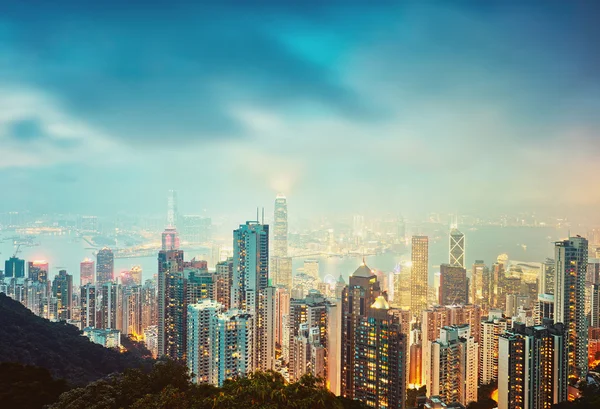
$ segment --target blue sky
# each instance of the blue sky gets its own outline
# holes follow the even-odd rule
[[[90,2],[58,1],[0,2],[0,189],[12,198],[0,204],[0,211],[19,209],[105,213],[122,210],[162,211],[166,189],[179,189],[182,211],[192,213],[201,209],[246,213],[257,205],[270,205],[277,190],[285,192],[300,212],[386,212],[412,214],[428,210],[491,213],[519,209],[576,215],[593,214],[600,202],[596,179],[598,172],[600,100],[600,8],[595,1],[460,1],[370,2],[254,1],[185,2],[172,1]]]

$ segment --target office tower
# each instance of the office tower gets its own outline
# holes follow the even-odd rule
[[[64,321],[71,319],[71,314],[73,295],[73,279],[72,275],[67,274],[66,270],[60,270],[58,275],[54,279],[52,283],[52,291],[53,295],[57,300],[57,320]]]
[[[308,259],[304,261],[304,274],[314,278],[316,281],[320,280],[319,275],[319,264],[318,260],[310,259]]]
[[[28,278],[33,282],[41,283],[46,285],[48,281],[48,275],[49,267],[48,263],[44,260],[35,260],[37,261],[28,262]]]
[[[393,281],[394,289],[392,304],[395,308],[407,309],[411,308],[411,262],[405,262],[397,265],[394,271]]]
[[[186,300],[186,281],[183,275],[183,251],[174,249],[170,250],[160,250],[158,257],[158,356],[166,356],[175,360],[185,360],[187,323],[186,318],[187,311]]]
[[[157,291],[156,286],[152,280],[146,280],[142,288],[142,328],[145,329],[151,326],[158,326],[158,308]]]
[[[284,329],[284,325],[287,325],[287,318],[290,312],[290,294],[289,290],[284,287],[277,287],[276,291],[276,295],[277,299],[276,302],[277,310],[275,320],[275,337],[276,347],[280,350],[282,350],[284,342],[284,332],[288,333]],[[287,339],[289,341],[289,335]],[[289,344],[287,344],[287,345],[289,349]]]
[[[551,259],[547,259],[542,265],[540,273],[540,283],[539,292],[546,294],[554,294],[555,276],[555,272],[556,264],[555,260]]]
[[[98,327],[104,329],[116,329],[121,330],[122,300],[120,297],[120,285],[111,282],[107,282],[101,285],[102,294],[100,314],[101,320]]]
[[[142,324],[143,320],[142,309],[142,298],[143,290],[142,286],[136,285],[131,286],[124,286],[121,288],[122,294],[122,333],[126,335],[130,335],[137,339],[141,338],[143,335],[143,328]]]
[[[554,321],[554,296],[551,294],[538,294],[537,301],[534,306],[535,325],[541,325],[546,320],[550,320]]]
[[[162,251],[169,251],[178,250],[180,245],[180,241],[178,233],[175,228],[166,228],[163,232],[161,236],[161,245]]]
[[[465,235],[456,228],[452,228],[450,232],[449,239],[449,260],[449,264],[453,266],[459,266],[465,268]]]
[[[83,286],[87,284],[95,284],[95,265],[94,261],[86,257],[80,264],[80,286]]]
[[[587,351],[587,335],[588,331],[584,309],[585,280],[587,271],[588,257],[588,241],[584,238],[577,236],[555,243],[556,276],[554,296],[554,308],[555,322],[564,324],[566,332],[566,344],[568,359],[568,376],[583,379],[586,375],[588,370]]]
[[[332,375],[336,375],[338,368],[327,366],[331,343],[333,343],[335,353],[335,344],[339,338],[336,334],[332,334],[328,331],[337,316],[336,305],[328,301],[317,291],[313,290],[303,299],[294,299],[290,301],[288,323],[289,365],[289,377],[292,382],[299,380],[304,374],[308,373],[327,380]]]
[[[498,342],[499,336],[505,332],[509,327],[509,321],[504,318],[500,310],[490,310],[489,315],[483,318],[480,327],[479,381],[481,385],[489,384],[498,380]]]
[[[25,293],[26,307],[31,310],[34,314],[39,316],[44,317],[44,305],[47,299],[48,295],[48,284],[37,281],[33,281],[27,280],[26,282]],[[34,274],[38,274],[35,271]]]
[[[283,286],[291,290],[293,284],[292,273],[292,257],[271,257],[271,267],[270,276],[274,285],[279,286]]]
[[[111,249],[105,247],[98,251],[97,256],[96,271],[97,275],[96,282],[101,285],[107,282],[112,282],[114,279],[114,255]]]
[[[409,363],[409,378],[408,383],[410,388],[420,387],[422,384],[422,347],[421,330],[418,328],[414,328],[410,333],[410,339],[409,346],[410,344]]]
[[[275,200],[274,210],[273,249],[273,256],[278,257],[287,257],[288,253],[288,219],[287,202],[286,197],[282,194],[278,194]]]
[[[223,306],[226,311],[230,308],[231,284],[233,277],[233,258],[228,258],[227,260],[217,263],[215,267],[215,300]]]
[[[341,358],[341,395],[351,399],[355,399],[355,379],[354,375],[355,361],[355,339],[356,329],[360,318],[366,316],[368,307],[374,304],[376,299],[381,293],[380,286],[376,276],[368,266],[364,263],[349,277],[349,284],[344,290],[342,296],[342,323],[341,334],[346,335],[342,337]]]
[[[238,310],[230,310],[223,313],[223,306],[211,300],[205,300],[200,303],[187,306],[187,330],[188,334],[187,355],[187,365],[193,375],[192,382],[207,383],[217,386],[222,386],[225,380],[238,377],[243,377],[252,371],[253,319],[251,314],[245,314]]]
[[[202,244],[208,242],[211,236],[211,232],[212,222],[211,218],[198,215],[183,215],[181,218],[180,228],[182,241],[183,241],[189,244]],[[218,259],[213,259],[213,261],[218,261]]]
[[[400,323],[395,315],[390,313],[389,305],[383,296],[378,296],[375,301],[367,310],[365,315],[358,318],[354,334],[354,368],[352,372],[354,389],[353,398],[361,401],[374,408],[396,408],[400,409],[405,407],[406,393],[407,368],[406,364],[407,340],[400,327]]]
[[[81,329],[92,327],[96,327],[96,321],[97,313],[96,315],[97,303],[97,291],[96,287],[92,284],[86,284],[80,287],[81,297],[80,296],[81,311]]]
[[[167,226],[174,229],[177,227],[178,215],[177,196],[177,192],[174,190],[168,190],[167,207]]]
[[[428,275],[428,236],[412,236],[412,250],[411,259],[412,263],[411,270],[411,310],[415,316],[419,317],[422,311],[424,311],[427,307]]]
[[[186,290],[186,304],[196,304],[203,300],[208,299],[215,300],[215,275],[207,270],[203,269],[196,269],[184,268],[184,277],[187,281]]]
[[[591,290],[591,296],[590,319],[590,327],[595,328],[600,328],[600,284],[593,284]]]
[[[440,267],[440,284],[439,301],[440,305],[467,304],[468,293],[466,271],[464,268],[457,265],[443,264]]]
[[[472,267],[471,274],[471,278],[469,284],[469,289],[470,289],[468,302],[472,304],[480,305],[487,310],[486,306],[488,301],[489,294],[485,291],[484,286],[484,279],[489,273],[485,264],[482,260],[476,260]]]
[[[21,278],[25,277],[25,261],[16,257],[17,256],[13,256],[5,261],[5,265],[4,276],[7,278]]]
[[[432,396],[439,396],[446,404],[459,403],[466,406],[471,402],[477,401],[478,377],[478,345],[470,334],[471,330],[468,325],[454,326],[446,326],[441,329],[439,338],[431,344],[431,354],[429,362],[431,377],[427,385],[427,391]]]
[[[499,336],[498,377],[498,409],[550,409],[553,405],[567,400],[567,361],[564,332],[566,328],[560,323],[553,325],[547,322],[544,326],[527,327],[521,324],[516,324],[513,330]]]
[[[131,277],[133,284],[133,285],[140,286],[142,285],[142,267],[138,265],[136,265],[131,268],[129,272],[129,276]]]

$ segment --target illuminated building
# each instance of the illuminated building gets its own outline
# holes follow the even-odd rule
[[[406,363],[407,349],[407,340],[400,327],[400,323],[397,316],[391,313],[389,305],[383,296],[378,296],[367,310],[365,315],[359,316],[354,331],[354,368],[352,372],[354,389],[353,398],[362,402],[370,407],[382,409],[400,409],[405,407],[407,379],[407,367]]]
[[[284,287],[277,287],[276,294],[277,300],[276,302],[277,308],[275,330],[275,341],[279,348],[282,348],[284,341],[284,326],[285,318],[283,317],[288,317],[290,312],[290,295],[289,290]],[[289,335],[288,338],[289,341]]]
[[[121,345],[120,340],[121,334],[120,330],[112,329],[83,328],[83,335],[89,338],[91,342],[101,345],[107,348],[119,348]]]
[[[368,307],[372,305],[380,294],[380,287],[377,277],[374,273],[364,262],[349,278],[349,284],[344,290],[342,296],[342,323],[341,334],[346,335],[342,337],[341,358],[341,395],[351,399],[355,399],[355,378],[354,374],[355,364],[356,330],[359,321],[362,317],[366,317]]]
[[[100,314],[102,318],[97,328],[110,329],[121,329],[122,300],[120,296],[120,285],[110,282],[102,284],[101,288],[102,294]]]
[[[271,268],[270,275],[272,279],[273,284],[277,286],[283,286],[289,289],[293,288],[292,287],[292,257],[271,257]]]
[[[43,284],[47,284],[48,280],[49,264],[44,260],[38,260],[34,261],[28,262],[28,278],[33,282],[41,283]]]
[[[541,279],[540,285],[539,292],[545,294],[554,294],[555,276],[555,272],[556,264],[555,260],[551,259],[547,259],[545,263],[542,264]]]
[[[327,380],[331,383],[337,384],[339,366],[329,365],[333,362],[339,362],[339,358],[334,357],[338,350],[340,335],[331,329],[337,329],[337,308],[336,304],[329,302],[319,293],[313,290],[303,299],[291,299],[289,306],[288,324],[289,366],[289,378],[291,382],[299,380],[304,374],[308,373]]]
[[[266,370],[273,368],[275,352],[273,332],[269,333],[266,327],[271,324],[270,320],[274,320],[275,308],[272,309],[274,314],[270,317],[272,300],[275,296],[274,289],[267,291],[269,275],[268,265],[269,261],[269,226],[258,222],[250,221],[233,231],[233,246],[234,250],[233,265],[233,277],[231,289],[231,307],[253,315],[255,332],[253,336],[254,348],[253,358],[254,362],[253,368]]]
[[[465,235],[456,228],[452,228],[450,233],[449,240],[449,249],[450,247],[449,256],[449,264],[452,266],[458,266],[465,269]]]
[[[155,325],[147,327],[144,328],[144,342],[149,351],[152,353],[153,358],[157,358],[158,354],[158,327]]]
[[[80,286],[83,286],[87,284],[95,284],[95,265],[94,261],[89,259],[90,258],[85,258],[80,264]]]
[[[21,278],[25,277],[25,261],[14,256],[9,258],[9,259],[5,261],[5,265],[4,276],[7,278]]]
[[[273,246],[273,257],[288,257],[288,218],[287,201],[285,196],[279,193],[275,199],[274,212]]]
[[[428,393],[433,396],[439,396],[446,404],[459,403],[466,406],[471,402],[477,401],[478,377],[478,345],[470,334],[471,330],[468,325],[454,325],[442,327],[439,338],[431,344],[431,354],[428,362],[430,378],[426,384]]]
[[[187,304],[195,304],[207,299],[215,300],[215,275],[207,270],[203,269],[194,269],[184,268],[184,276],[187,280],[186,289],[186,300]]]
[[[132,286],[123,286],[121,290],[122,292],[122,323],[121,328],[124,335],[132,335],[136,337],[140,336],[141,337],[143,333],[143,328],[142,324],[143,320],[142,309],[142,296],[143,290],[142,286],[136,285]]]
[[[233,274],[233,258],[228,258],[227,260],[217,263],[215,267],[216,271],[215,273],[216,277],[215,288],[215,300],[222,305],[227,311],[230,307],[231,285]]]
[[[479,366],[479,381],[481,385],[489,384],[498,380],[498,342],[499,336],[505,332],[509,327],[510,322],[504,318],[500,310],[490,310],[489,315],[483,318],[480,327],[480,343]]]
[[[458,265],[442,264],[440,267],[440,280],[439,303],[440,305],[467,304],[468,300],[468,288],[466,274],[466,270]]]
[[[158,323],[158,313],[157,294],[156,287],[152,280],[146,280],[142,288],[142,295],[141,299],[142,305],[142,328],[147,328],[153,326],[157,327]],[[157,334],[158,337],[158,331]]]
[[[588,331],[584,309],[585,282],[588,262],[588,241],[584,238],[577,236],[555,243],[556,276],[554,296],[554,312],[555,322],[564,324],[567,334],[566,344],[568,359],[568,375],[583,380],[588,372],[587,346]]]
[[[410,340],[409,365],[409,378],[408,383],[409,388],[412,387],[420,387],[422,382],[422,346],[421,333],[420,329],[416,328],[411,331],[410,336]]]
[[[404,309],[411,309],[411,262],[405,262],[396,266],[393,276],[393,285],[394,289],[393,294],[393,299],[391,303],[394,307]]]
[[[132,280],[134,285],[141,286],[142,284],[142,270],[141,266],[137,265],[135,266],[134,266],[130,269],[129,274]]]
[[[96,282],[101,285],[107,282],[112,282],[114,279],[114,255],[111,249],[105,247],[98,251],[97,255],[96,270]]]
[[[515,324],[514,329],[499,336],[498,381],[498,409],[550,409],[556,404],[567,400],[567,361],[564,332],[565,328],[562,324],[555,324],[547,323],[542,326],[527,327],[521,324]]]
[[[72,275],[67,274],[66,270],[60,270],[58,274],[54,279],[52,283],[52,292],[57,301],[57,313],[56,320],[65,321],[71,319],[71,314],[73,295],[73,279]]]
[[[81,295],[80,299],[81,311],[81,315],[80,319],[81,323],[81,329],[89,327],[96,327],[96,323],[97,313],[96,313],[98,297],[97,296],[97,291],[96,287],[92,284],[86,284],[80,288]]]
[[[489,276],[489,271],[485,263],[481,260],[476,260],[472,267],[471,273],[471,277],[469,285],[469,298],[468,302],[472,304],[480,305],[487,310],[486,306],[487,306],[489,294],[485,291],[484,286],[484,277]]]
[[[419,317],[422,311],[424,311],[427,307],[428,283],[428,237],[424,236],[412,236],[412,247],[411,260],[412,264],[411,271],[411,310],[415,316]]]
[[[226,379],[245,376],[252,371],[252,352],[253,319],[251,314],[245,314],[238,310],[230,310],[223,313],[223,306],[211,300],[206,300],[200,303],[188,306],[187,321],[188,330],[187,365],[193,375],[192,381],[198,383],[206,383],[221,387]]]
[[[178,250],[180,245],[180,241],[179,236],[175,228],[168,228],[163,231],[161,238],[161,245],[162,251],[171,251]]]
[[[600,284],[593,284],[591,287],[591,296],[590,319],[590,327],[596,328],[600,327]]]
[[[186,320],[187,309],[186,302],[186,281],[183,275],[183,251],[175,249],[173,250],[160,250],[158,257],[158,356],[166,356],[174,360],[185,360],[186,336],[187,325]]]
[[[174,229],[177,227],[178,217],[177,194],[176,190],[169,190],[167,200],[167,226]]]
[[[534,306],[535,325],[541,325],[545,319],[554,320],[554,296],[551,294],[538,294],[537,301]]]

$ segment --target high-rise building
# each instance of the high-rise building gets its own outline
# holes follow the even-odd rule
[[[273,247],[273,257],[287,257],[288,253],[288,221],[287,198],[282,194],[278,194],[275,200],[274,212]]]
[[[534,306],[535,325],[541,325],[546,320],[550,320],[554,321],[554,296],[551,294],[538,294],[537,301]]]
[[[542,265],[541,272],[541,276],[539,292],[545,294],[554,294],[555,276],[555,270],[556,264],[555,260],[551,259],[547,259]]]
[[[207,299],[215,300],[215,291],[216,287],[215,278],[216,278],[215,274],[210,272],[206,269],[196,269],[184,268],[184,276],[187,282],[186,289],[186,301],[188,305],[195,304]]]
[[[522,324],[515,324],[514,329],[499,336],[498,377],[498,409],[550,409],[556,404],[567,400],[567,360],[565,344],[564,327],[561,323],[553,324],[548,322],[541,326],[527,327]]]
[[[217,263],[215,267],[215,300],[223,306],[226,311],[230,308],[231,284],[233,277],[233,258],[228,258],[227,260]]]
[[[487,309],[489,294],[484,288],[485,277],[490,274],[488,268],[482,260],[476,260],[472,267],[471,274],[471,278],[469,284],[469,298],[468,302],[472,304],[481,305],[486,311]]]
[[[9,258],[10,259],[5,261],[5,265],[4,276],[8,278],[21,278],[25,277],[25,261],[14,256]]]
[[[427,310],[428,276],[428,236],[412,236],[412,250],[411,259],[412,263],[411,270],[411,310],[415,316],[419,317],[422,311]]]
[[[175,228],[166,228],[163,232],[161,237],[162,251],[167,251],[178,250],[180,245],[179,235]]]
[[[588,261],[588,241],[584,238],[577,236],[555,243],[556,276],[554,295],[554,314],[555,322],[564,324],[566,333],[566,340],[565,345],[567,349],[569,377],[583,379],[587,374],[588,368],[587,349],[588,331],[585,313],[585,283]]]
[[[102,292],[101,307],[100,312],[101,320],[98,326],[99,328],[108,329],[116,329],[121,330],[122,306],[122,299],[120,296],[120,285],[112,282],[106,282],[101,286]]]
[[[187,321],[188,334],[187,353],[187,365],[193,375],[192,381],[199,383],[206,383],[221,386],[226,379],[245,376],[252,371],[253,320],[252,315],[236,310],[223,311],[223,305],[211,300],[205,300],[200,303],[187,306]]]
[[[97,301],[99,297],[97,297],[97,291],[96,287],[92,284],[86,284],[80,287],[81,297],[80,296],[81,311],[81,329],[92,327],[96,327],[97,309]]]
[[[292,275],[292,257],[271,257],[271,267],[270,276],[274,285],[279,286],[283,286],[291,290],[293,284]]]
[[[510,322],[504,318],[500,310],[490,310],[489,315],[483,318],[480,327],[480,343],[479,366],[479,381],[481,385],[489,384],[498,380],[498,337],[508,329]]]
[[[176,360],[185,360],[186,350],[187,322],[186,317],[187,312],[186,297],[186,281],[183,274],[184,260],[183,250],[160,250],[158,257],[158,356],[166,356]]]
[[[344,290],[342,296],[342,324],[341,333],[346,335],[342,337],[341,360],[341,395],[351,399],[355,398],[355,378],[354,374],[355,366],[356,330],[360,319],[368,314],[368,307],[374,304],[377,297],[381,294],[380,285],[374,272],[364,263],[349,277],[349,284]]]
[[[355,339],[353,352],[354,356],[354,368],[352,373],[354,389],[353,398],[363,402],[370,407],[383,409],[392,408],[404,408],[406,403],[407,369],[406,361],[407,351],[407,339],[403,332],[397,315],[392,314],[389,305],[383,296],[378,296],[375,301],[366,311],[366,315],[359,317],[353,335]]]
[[[114,281],[114,255],[111,249],[105,247],[98,251],[97,256],[96,271],[97,275],[96,282],[101,285],[105,283]]]
[[[52,283],[52,291],[53,295],[57,300],[57,319],[61,321],[66,321],[71,319],[71,315],[73,295],[73,279],[72,275],[67,274],[66,270],[60,270],[58,274],[54,279]]]
[[[94,261],[86,257],[80,264],[80,286],[83,286],[87,284],[95,284],[95,265]]]
[[[131,286],[124,286],[121,288],[122,294],[122,333],[126,335],[131,335],[136,339],[143,336],[143,322],[142,305],[143,287],[138,285],[133,285]]]
[[[175,190],[174,190],[168,190],[167,207],[167,226],[174,229],[177,227],[178,217],[177,193]]]
[[[43,284],[47,284],[48,280],[49,264],[44,260],[37,260],[35,261],[28,262],[28,277],[31,281]]]
[[[467,283],[466,270],[458,265],[442,264],[440,267],[440,282],[439,301],[440,305],[468,304],[468,287]]]
[[[145,329],[149,327],[158,325],[158,314],[157,291],[155,283],[151,280],[146,280],[143,286],[142,291],[142,328]],[[157,334],[158,337],[158,331]]]
[[[450,232],[449,239],[449,264],[455,266],[459,266],[465,268],[465,235],[456,228],[452,228]]]
[[[427,385],[427,391],[432,396],[439,396],[446,404],[459,403],[466,407],[470,402],[477,401],[478,377],[478,345],[470,334],[471,330],[468,325],[453,326],[444,326],[440,332],[440,337],[431,344],[431,355],[428,363],[431,376]]]

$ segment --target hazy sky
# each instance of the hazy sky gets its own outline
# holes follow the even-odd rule
[[[271,206],[277,190],[285,192],[296,211],[327,213],[449,211],[489,213],[527,209],[576,215],[591,214],[600,206],[600,1],[553,1],[249,1],[182,2],[178,1],[31,1],[0,1],[0,211],[23,209],[107,214],[118,210],[161,212],[166,206],[166,189],[178,189],[181,212],[252,212],[256,205]]]

